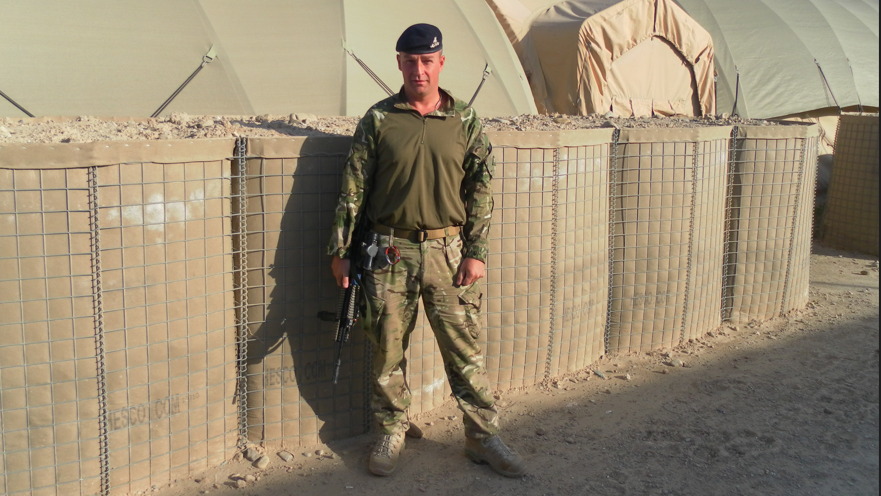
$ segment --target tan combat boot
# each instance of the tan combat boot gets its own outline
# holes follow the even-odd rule
[[[394,434],[386,434],[381,436],[371,454],[369,461],[369,469],[371,473],[381,476],[389,476],[395,471],[400,454],[404,447],[405,443],[405,432],[401,432]]]
[[[523,459],[514,451],[505,445],[498,435],[483,439],[466,438],[466,442],[465,449],[467,456],[477,463],[487,463],[498,473],[504,476],[515,478],[524,475],[526,470],[526,465]]]

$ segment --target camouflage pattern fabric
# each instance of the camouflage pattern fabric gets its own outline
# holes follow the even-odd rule
[[[404,353],[415,325],[418,299],[422,298],[426,313],[438,343],[451,389],[463,412],[466,436],[479,439],[497,434],[499,429],[497,413],[481,350],[477,342],[481,331],[480,314],[482,296],[479,281],[465,287],[454,287],[453,282],[463,257],[463,241],[458,235],[419,243],[398,239],[393,240],[401,253],[401,262],[378,271],[364,272],[364,291],[370,310],[371,322],[361,321],[367,336],[374,344],[374,389],[372,397],[373,411],[381,431],[386,435],[408,430],[409,424],[407,412],[412,397],[406,379],[406,361]],[[389,236],[380,236],[380,247],[389,246]],[[368,315],[366,308],[361,315]]]
[[[437,117],[461,119],[459,131],[466,133],[466,152],[461,165],[465,173],[460,191],[455,192],[464,204],[465,218],[462,226],[465,256],[486,262],[489,244],[488,239],[493,205],[491,182],[494,167],[489,140],[484,133],[476,111],[444,90],[440,90],[447,98],[445,103],[436,111],[426,114],[426,118]],[[352,148],[343,170],[340,194],[328,247],[328,254],[347,258],[353,230],[359,217],[365,212],[365,198],[369,197],[372,182],[377,166],[381,167],[381,157],[377,156],[377,138],[384,120],[393,118],[392,109],[413,110],[400,93],[374,105],[361,120],[355,132]],[[416,229],[423,226],[392,225],[401,229]],[[413,152],[410,150],[396,150],[396,154]],[[431,229],[447,227],[454,224],[429,227]]]

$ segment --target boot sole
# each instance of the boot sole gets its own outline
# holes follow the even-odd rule
[[[465,452],[467,457],[473,462],[480,465],[485,464],[489,465],[495,472],[506,477],[511,478],[518,478],[522,477],[525,473],[525,471],[519,473],[511,472],[506,472],[497,468],[490,463],[486,459],[479,455],[471,451],[466,449]]]

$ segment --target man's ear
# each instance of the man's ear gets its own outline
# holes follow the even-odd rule
[[[401,59],[401,55],[402,54],[398,53],[396,54],[396,58],[398,69],[402,71]]]

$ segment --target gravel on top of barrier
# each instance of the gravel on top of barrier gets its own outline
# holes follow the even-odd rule
[[[157,118],[128,118],[124,117],[104,118],[87,116],[75,117],[0,118],[0,143],[82,143],[100,141],[113,141],[191,139],[209,139],[247,137],[258,138],[338,136],[352,136],[358,123],[359,117],[319,117],[309,114],[242,116],[193,116],[183,113],[172,113],[171,115]],[[487,131],[550,131],[603,128],[690,128],[738,125],[769,126],[782,124],[778,121],[747,119],[723,114],[719,116],[630,118],[607,117],[599,114],[583,116],[553,114],[549,115],[524,115],[481,119]]]

